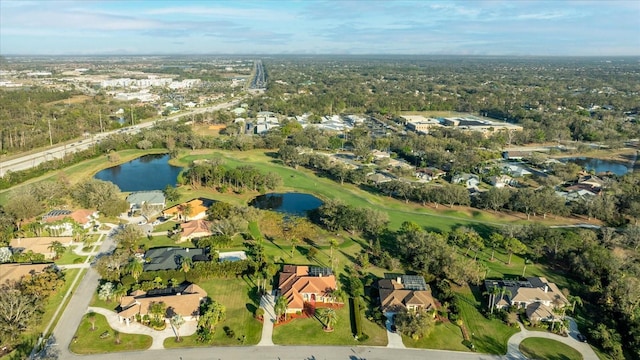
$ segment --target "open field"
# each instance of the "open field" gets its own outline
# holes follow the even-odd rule
[[[256,345],[260,340],[262,328],[262,324],[254,318],[253,314],[255,310],[259,305],[259,299],[254,291],[255,287],[249,278],[235,279],[221,279],[217,278],[198,283],[208,294],[212,299],[221,303],[226,307],[226,313],[225,320],[218,324],[211,344],[203,344],[196,341],[197,335],[184,337],[182,342],[176,343],[174,338],[167,338],[164,343],[166,347],[218,346],[247,345]],[[234,331],[235,335],[229,338],[224,331],[225,326]],[[244,343],[242,339],[244,335]]]
[[[283,178],[283,187],[278,191],[295,191],[311,193],[325,199],[339,199],[344,202],[359,207],[372,207],[388,213],[390,221],[390,228],[397,229],[405,220],[411,220],[430,230],[445,231],[460,225],[465,225],[480,228],[480,232],[489,227],[499,226],[504,223],[517,224],[525,224],[533,221],[542,222],[548,225],[552,225],[584,222],[584,219],[570,218],[555,218],[549,217],[545,219],[532,217],[532,221],[527,221],[525,215],[517,213],[509,214],[501,212],[495,213],[472,208],[455,206],[451,208],[444,206],[435,207],[405,202],[382,195],[367,192],[352,184],[339,185],[333,180],[317,176],[310,171],[300,167],[297,170],[283,165],[268,152],[257,150],[238,152],[201,150],[196,150],[172,163],[176,165],[187,166],[193,161],[200,159],[223,158],[226,164],[233,167],[243,164],[251,165],[264,172],[275,172]],[[221,194],[209,189],[209,197],[213,197],[218,200],[245,204],[258,194],[249,191],[242,194]],[[200,189],[193,194],[204,195],[206,190]]]
[[[86,102],[92,99],[92,97],[87,95],[75,95],[70,98],[51,102],[43,104],[43,105],[70,104],[78,104]]]
[[[387,342],[386,332],[383,328],[363,317],[362,327],[362,331],[370,337],[365,341],[359,342],[354,339],[352,329],[350,318],[350,305],[348,300],[342,308],[336,310],[338,319],[333,332],[324,332],[323,325],[319,319],[315,318],[297,318],[288,323],[276,326],[273,333],[273,343],[281,345],[310,345],[314,344],[333,345],[341,345],[354,346],[358,345],[385,346]]]
[[[463,343],[463,337],[460,328],[454,324],[449,322],[445,323],[438,323],[429,335],[419,340],[415,340],[409,337],[403,335],[403,342],[406,347],[417,348],[439,349],[443,350],[466,351],[471,351]]]
[[[152,338],[147,335],[127,334],[123,333],[119,334],[120,340],[120,344],[116,344],[114,331],[108,324],[105,317],[99,314],[95,314],[95,330],[91,330],[92,325],[85,315],[76,333],[75,338],[71,343],[69,347],[71,351],[77,354],[93,354],[108,353],[122,351],[146,350],[152,345]],[[109,335],[101,339],[101,335],[106,332]]]
[[[500,320],[496,319],[490,320],[486,318],[480,313],[479,308],[482,304],[476,299],[480,297],[479,290],[473,291],[468,285],[454,289],[459,302],[461,317],[471,336],[471,340],[478,352],[494,354],[505,354],[507,350],[507,341],[511,336],[520,330],[515,327],[510,327],[506,325]]]
[[[554,340],[541,338],[526,338],[520,344],[519,349],[527,358],[532,359],[566,360],[579,360],[583,358],[578,351],[560,342]]]

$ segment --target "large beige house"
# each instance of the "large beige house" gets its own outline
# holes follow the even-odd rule
[[[409,275],[403,275],[393,279],[382,279],[378,281],[378,285],[381,304],[381,310],[385,313],[394,313],[404,308],[411,311],[436,309],[436,302],[432,295],[429,287],[421,276]]]
[[[493,296],[493,306],[500,309],[512,306],[525,309],[528,318],[532,321],[555,321],[554,308],[562,308],[570,303],[554,282],[549,282],[545,277],[529,277],[525,281],[511,280],[485,280],[485,286],[488,293],[492,293],[494,288],[498,288],[497,295]]]
[[[206,291],[197,285],[193,284],[189,284],[178,288],[152,290],[148,292],[138,290],[127,296],[122,297],[120,301],[120,310],[118,314],[120,322],[125,322],[128,326],[131,322],[136,320],[136,315],[150,315],[150,307],[153,302],[163,302],[166,306],[166,317],[169,318],[175,314],[179,314],[187,321],[196,319],[199,314],[200,303],[207,295]]]

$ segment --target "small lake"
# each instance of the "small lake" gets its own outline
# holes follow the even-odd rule
[[[113,167],[105,169],[97,173],[93,178],[111,182],[118,186],[123,192],[137,191],[158,190],[162,190],[168,185],[176,186],[178,175],[183,168],[169,165],[169,154],[154,154],[152,155],[146,155],[123,164]]]
[[[250,205],[260,209],[271,210],[291,215],[302,216],[306,216],[308,211],[316,209],[324,203],[319,199],[313,195],[302,193],[268,193],[270,194],[261,195],[255,198],[249,203]]]
[[[606,172],[610,172],[619,176],[625,175],[628,172],[634,171],[629,168],[627,164],[619,162],[608,160],[584,157],[571,157],[569,158],[565,158],[557,159],[563,162],[571,162],[576,164],[584,168],[588,171],[594,170],[596,174]]]

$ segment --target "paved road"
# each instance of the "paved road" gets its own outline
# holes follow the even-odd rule
[[[93,295],[98,285],[99,275],[93,268],[89,268],[72,297],[54,330],[53,335],[60,351],[60,359],[66,359],[72,356],[68,349],[68,347],[77,329]],[[107,237],[102,243],[100,247],[100,253],[109,253],[116,247],[111,237]]]
[[[8,171],[14,172],[36,167],[41,163],[55,159],[62,158],[68,154],[87,149],[95,144],[100,140],[108,136],[119,132],[132,133],[138,133],[141,129],[154,126],[158,122],[171,121],[175,121],[184,116],[218,110],[231,107],[236,105],[242,100],[234,100],[228,102],[203,108],[196,109],[170,116],[158,121],[142,123],[118,130],[96,134],[90,139],[85,139],[69,144],[61,145],[57,145],[42,151],[6,160],[0,161],[0,178]]]

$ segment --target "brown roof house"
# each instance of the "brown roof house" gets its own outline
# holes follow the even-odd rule
[[[165,317],[169,318],[179,313],[184,319],[188,321],[197,319],[201,302],[207,295],[206,291],[197,285],[186,283],[180,286],[172,288],[151,290],[147,292],[140,290],[135,291],[129,295],[121,298],[120,303],[120,311],[118,312],[119,322],[123,322],[127,325],[136,320],[137,315],[143,316],[150,314],[150,307],[153,302],[164,302],[167,308]]]
[[[278,289],[278,295],[286,298],[288,303],[287,309],[287,313],[295,313],[303,311],[305,303],[315,306],[316,303],[335,303],[339,302],[331,295],[337,287],[336,279],[329,268],[289,265],[285,265],[282,272],[279,274]]]
[[[436,309],[436,302],[432,295],[429,287],[426,283],[423,277],[412,275],[401,275],[394,279],[382,279],[378,281],[378,286],[380,295],[381,309],[384,313],[395,313],[404,308],[411,311]]]
[[[550,282],[545,277],[529,277],[525,281],[509,280],[486,280],[485,285],[487,292],[491,293],[496,287],[503,291],[497,292],[493,301],[495,308],[505,308],[509,306],[513,306],[525,309],[528,319],[532,321],[558,321],[553,312],[553,308],[562,308],[570,303],[555,284]]]
[[[31,274],[37,274],[42,272],[49,267],[55,265],[51,263],[36,264],[24,263],[6,263],[4,264],[0,264],[0,283],[4,283],[7,281],[13,282],[15,281],[19,281],[25,276]]]
[[[180,242],[189,240],[195,238],[209,236],[212,234],[211,229],[211,222],[203,220],[195,220],[180,224],[181,230],[180,238]]]
[[[31,238],[18,238],[11,240],[10,247],[14,253],[19,252],[26,252],[30,251],[44,255],[46,259],[52,259],[55,257],[55,253],[49,248],[54,241],[58,241],[64,245],[69,245],[72,241],[73,237],[35,237]]]

